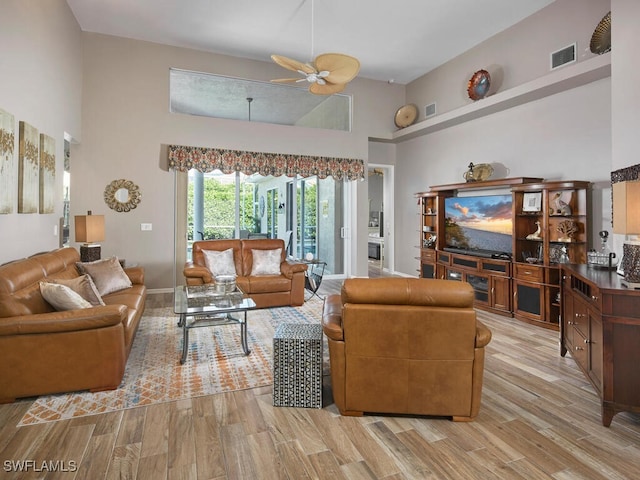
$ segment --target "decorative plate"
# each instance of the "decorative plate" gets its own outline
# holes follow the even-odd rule
[[[412,104],[407,104],[397,110],[395,114],[394,119],[395,125],[399,128],[404,128],[409,126],[413,124],[417,118],[418,110],[416,106]]]
[[[590,49],[592,53],[601,54],[611,51],[611,12],[608,12],[602,19],[597,26],[592,35],[590,43]]]
[[[490,75],[488,71],[484,70],[480,70],[475,72],[469,81],[467,89],[469,98],[475,101],[484,98],[487,94],[489,90],[491,81]]]

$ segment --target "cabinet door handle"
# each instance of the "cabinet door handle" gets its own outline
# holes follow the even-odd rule
[[[584,339],[584,343],[587,344],[591,343],[590,342],[588,339]]]
[[[598,301],[598,297],[596,296],[591,296],[591,299],[594,301]]]
[[[586,314],[582,313],[575,313],[575,317],[578,318],[582,318],[586,317]]]
[[[579,351],[584,350],[584,349],[585,348],[576,346],[575,349],[575,351]]]

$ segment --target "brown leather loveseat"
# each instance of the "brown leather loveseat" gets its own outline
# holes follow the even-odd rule
[[[322,322],[324,332],[328,339],[333,395],[335,403],[342,415],[361,415],[365,412],[382,413],[445,416],[452,417],[454,421],[471,421],[477,416],[480,406],[484,364],[484,348],[491,340],[491,332],[477,319],[473,306],[474,294],[470,284],[448,280],[396,278],[346,279],[340,295],[330,295],[325,300]]]
[[[23,397],[82,390],[98,391],[118,388],[122,380],[126,363],[145,304],[146,291],[142,266],[124,269],[131,283],[130,287],[100,296],[105,304],[57,312],[42,296],[40,282],[73,282],[80,274],[75,264],[81,260],[75,248],[64,248],[50,252],[36,255],[0,266],[0,350],[2,358],[0,362],[0,403],[7,403]]]
[[[258,308],[281,306],[301,306],[304,302],[304,292],[306,264],[288,261],[286,257],[285,245],[283,239],[226,239],[197,241],[193,243],[192,260],[186,264],[183,271],[187,285],[198,285],[214,283],[214,274],[207,266],[205,251],[222,252],[233,248],[233,262],[235,266],[236,281],[240,289],[254,300]],[[281,249],[277,263],[277,270],[270,274],[251,275],[255,265],[253,250],[273,251],[277,249]]]

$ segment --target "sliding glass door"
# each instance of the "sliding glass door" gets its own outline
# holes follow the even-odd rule
[[[240,238],[282,238],[288,248],[288,254],[300,259],[310,252],[314,258],[327,262],[326,274],[344,274],[344,241],[341,232],[344,225],[343,208],[344,185],[342,181],[334,181],[332,177],[320,180],[315,177],[299,178],[246,175],[241,173],[223,174],[219,171],[202,173],[191,170],[188,175],[188,183],[186,187],[186,221],[184,225],[177,224],[179,239],[183,229],[186,237],[186,258],[190,260],[193,241],[205,239]]]

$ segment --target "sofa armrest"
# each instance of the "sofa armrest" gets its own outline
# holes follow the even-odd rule
[[[133,284],[137,284],[144,285],[144,268],[140,266],[136,267],[130,267],[124,268],[124,271],[129,278]]]
[[[343,341],[344,339],[342,323],[342,306],[341,297],[338,293],[337,294],[329,295],[325,298],[323,309],[322,322],[323,330],[327,337],[335,341]]]
[[[280,268],[281,272],[286,278],[291,279],[295,273],[304,272],[308,269],[307,264],[299,262],[295,262],[287,260],[282,262]]]
[[[213,277],[208,268],[194,264],[191,262],[187,262],[183,270],[183,273],[186,278],[194,278],[201,279],[203,283],[213,283]]]
[[[492,337],[492,334],[488,327],[486,327],[483,323],[476,319],[476,335],[475,348],[484,348],[490,341]]]
[[[1,319],[0,324],[0,336],[56,333],[103,328],[121,323],[127,318],[127,307],[123,305],[106,305],[83,309],[8,317]]]

